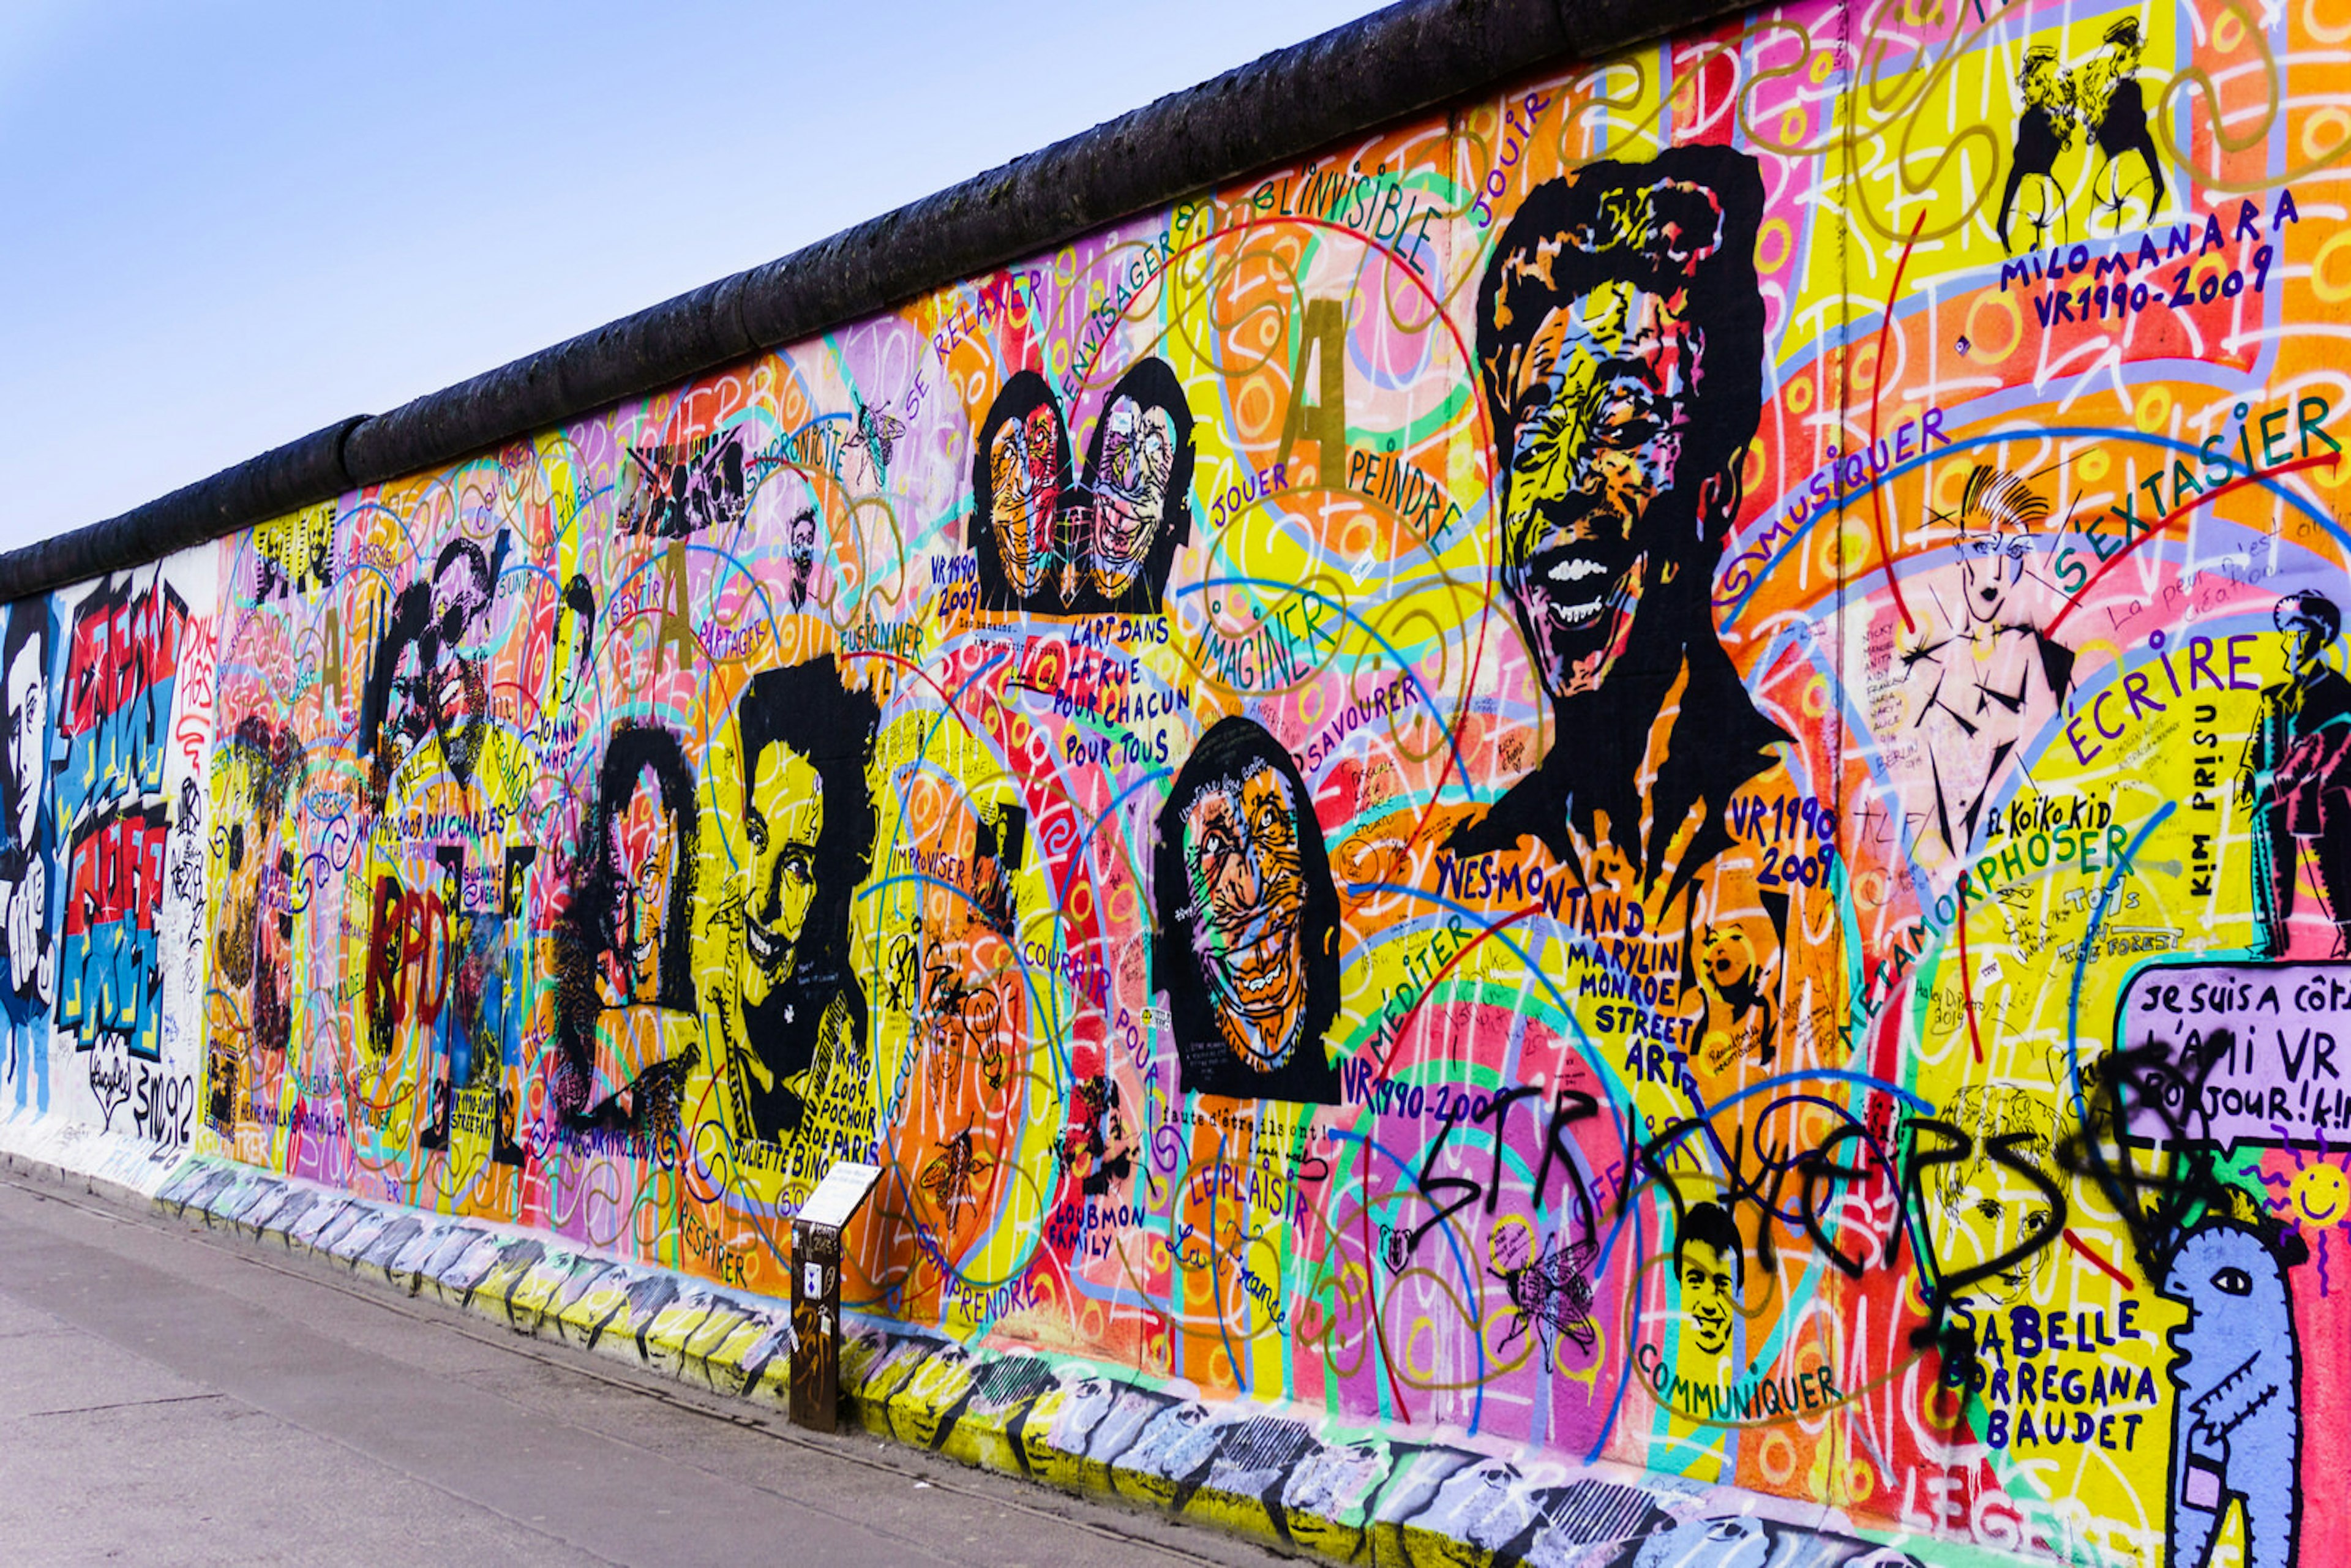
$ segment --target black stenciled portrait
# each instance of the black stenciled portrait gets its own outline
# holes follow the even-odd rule
[[[820,531],[818,512],[812,506],[798,510],[789,519],[787,528],[790,576],[788,601],[794,612],[804,610],[808,604],[817,556],[817,545]]]
[[[1741,498],[1741,467],[1760,416],[1763,317],[1753,259],[1763,191],[1755,160],[1726,147],[1675,147],[1641,164],[1603,161],[1534,188],[1501,235],[1478,298],[1476,355],[1496,443],[1502,582],[1560,736],[1534,772],[1451,837],[1457,854],[1504,850],[1531,836],[1570,861],[1573,831],[1591,841],[1604,812],[1608,838],[1646,881],[1692,879],[1729,844],[1723,810],[1733,791],[1774,764],[1766,748],[1789,737],[1755,709],[1717,634],[1710,609],[1710,578]],[[1695,805],[1704,804],[1703,826],[1670,868],[1667,850]],[[1659,759],[1653,781],[1641,778],[1644,756]]]
[[[574,1119],[639,1125],[660,1118],[692,1057],[669,1058],[658,1039],[648,1040],[641,1030],[601,1028],[604,1016],[650,1009],[682,1016],[696,1006],[689,959],[689,921],[698,825],[695,783],[676,737],[656,726],[624,723],[613,733],[600,770],[598,794],[581,849],[580,881],[558,930],[559,1033],[564,1061],[556,1084],[559,1108]]]
[[[216,832],[221,841],[217,925],[212,937],[217,977],[240,1002],[251,1040],[257,1049],[283,1052],[290,1043],[293,851],[281,841],[284,816],[299,785],[303,766],[302,747],[291,727],[280,728],[260,715],[248,715],[238,722],[226,742],[216,749],[213,768],[220,783]]]
[[[1189,539],[1194,419],[1175,372],[1163,360],[1149,357],[1132,367],[1113,385],[1091,432],[1082,486],[1072,486],[1071,439],[1061,407],[1042,376],[1024,370],[1008,379],[982,422],[975,444],[970,531],[983,608],[1056,616],[1158,613],[1176,549]]]
[[[5,719],[0,732],[5,766],[0,766],[0,817],[5,817],[5,842],[0,845],[0,917],[5,917],[8,982],[0,990],[0,1009],[12,1023],[29,1023],[46,1013],[54,991],[53,936],[49,927],[49,882],[55,834],[49,795],[52,623],[48,599],[45,596],[18,602],[8,610],[5,645],[0,647],[0,671],[5,671]]]
[[[1166,993],[1180,1060],[1180,1084],[1187,1091],[1250,1099],[1336,1104],[1340,1092],[1337,1070],[1323,1052],[1323,1039],[1337,1013],[1339,989],[1339,904],[1311,796],[1287,751],[1256,722],[1232,716],[1209,729],[1179,773],[1158,819],[1154,863],[1157,924],[1154,945],[1154,985]]]
[[[385,799],[392,772],[411,751],[430,737],[438,737],[449,772],[461,783],[471,783],[490,716],[486,653],[480,643],[497,574],[491,558],[472,539],[457,538],[439,552],[430,581],[413,583],[399,593],[372,657],[362,703],[359,751],[374,758],[371,784],[379,805]],[[502,560],[508,543],[502,534],[496,550]]]
[[[1010,376],[992,404],[974,443],[973,478],[974,508],[967,537],[976,559],[981,604],[993,611],[1055,607],[1068,559],[1061,536],[1061,516],[1071,476],[1071,445],[1061,405],[1043,377],[1031,370]]]
[[[431,729],[427,694],[432,660],[427,654],[431,612],[430,586],[415,582],[397,594],[372,654],[361,702],[358,745],[360,755],[372,758],[370,789],[379,809],[386,799],[393,768]]]
[[[1087,455],[1082,514],[1091,526],[1083,529],[1077,598],[1081,607],[1109,612],[1149,614],[1159,611],[1175,549],[1189,539],[1191,479],[1195,463],[1192,414],[1172,367],[1155,356],[1137,362],[1113,386],[1093,428]]]
[[[1679,1220],[1674,1244],[1675,1278],[1680,1289],[1682,1309],[1691,1346],[1707,1356],[1719,1356],[1729,1349],[1743,1284],[1744,1246],[1734,1220],[1724,1207],[1708,1201],[1693,1206]]]
[[[777,1142],[800,1127],[808,1095],[820,1088],[832,1056],[862,1054],[867,1027],[866,998],[848,962],[852,895],[869,868],[875,828],[867,775],[880,716],[870,694],[845,689],[830,654],[806,664],[762,672],[747,687],[737,706],[742,775],[741,946],[736,959],[745,1033],[728,1061],[740,1135]]]
[[[584,574],[575,572],[564,586],[556,612],[555,643],[549,653],[553,671],[550,687],[558,715],[573,714],[587,698],[595,655],[595,632],[598,612],[595,592]]]
[[[747,432],[738,427],[666,445],[628,446],[628,463],[616,505],[618,528],[623,532],[680,538],[713,528],[730,528],[741,521],[749,504],[747,485]]]

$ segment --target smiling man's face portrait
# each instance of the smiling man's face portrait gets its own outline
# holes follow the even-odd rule
[[[1679,1221],[1674,1253],[1674,1274],[1684,1315],[1684,1349],[1709,1358],[1725,1355],[1731,1344],[1743,1279],[1743,1245],[1735,1222],[1721,1206],[1708,1201],[1693,1207]]]
[[[1609,847],[1650,886],[1692,882],[1728,841],[1719,819],[1730,797],[1775,761],[1787,736],[1747,695],[1715,622],[1712,576],[1744,497],[1761,403],[1763,305],[1753,260],[1764,193],[1755,160],[1727,147],[1683,146],[1638,162],[1599,162],[1531,189],[1497,243],[1479,291],[1476,352],[1496,475],[1494,547],[1501,589],[1556,732],[1534,769],[1447,841],[1457,854],[1508,850],[1529,836],[1599,875],[1598,849]],[[1673,848],[1693,807],[1706,815],[1687,845]]]
[[[1671,530],[1657,503],[1683,483],[1690,390],[1703,371],[1704,340],[1688,320],[1681,290],[1668,297],[1622,280],[1607,282],[1546,312],[1509,389],[1515,422],[1508,436],[1509,467],[1503,531],[1503,579],[1545,690],[1557,701],[1600,688],[1624,654],[1647,583],[1679,566],[1698,541],[1691,529]]]
[[[1691,1242],[1683,1249],[1679,1270],[1685,1311],[1687,1314],[1696,1348],[1709,1354],[1719,1354],[1729,1346],[1737,1287],[1735,1262],[1724,1250],[1703,1242]]]

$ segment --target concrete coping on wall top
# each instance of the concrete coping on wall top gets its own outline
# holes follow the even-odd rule
[[[806,339],[1177,199],[1554,62],[1593,58],[1746,8],[1745,0],[1405,0],[1248,64],[764,265],[702,287],[377,415],[353,415],[115,517],[0,555],[0,601],[13,601],[161,558],[353,489],[430,469],[760,352]]]

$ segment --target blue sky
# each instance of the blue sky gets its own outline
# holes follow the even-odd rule
[[[9,483],[0,507],[0,549],[101,519],[350,413],[373,413],[809,242],[1372,9],[1369,0],[1187,0],[1183,5],[1042,0],[998,6],[864,4],[348,3],[343,0],[0,0],[0,412]]]

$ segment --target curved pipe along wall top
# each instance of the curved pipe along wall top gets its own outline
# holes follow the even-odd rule
[[[2302,1479],[2339,1460],[2351,1387],[2351,685],[2342,623],[2346,27],[2323,3],[1807,2],[1549,67],[1591,32],[1510,46],[1495,11],[1406,9],[1354,37],[1455,39],[1438,89],[1374,101],[1327,43],[1242,74],[1237,101],[1299,95],[1280,152],[1247,141],[1157,162],[1148,206],[1011,172],[378,421],[360,421],[8,566],[1,869],[7,1134],[156,1172],[195,1154],[772,1296],[785,1293],[789,1217],[834,1159],[885,1167],[845,1261],[848,1304],[916,1335],[964,1406],[1052,1406],[1056,1442],[1101,1461],[1134,1447],[1179,1491],[1249,1462],[1309,1493],[1355,1463],[1482,1552],[1596,1562],[1586,1466],[1635,1466],[1667,1491],[1720,1483],[1832,1511],[1838,1525],[2084,1563],[2317,1563],[2351,1542],[2351,1500]],[[1068,1377],[979,1379],[974,1353],[1115,1369],[1156,1406]],[[1241,1413],[1278,1405],[1356,1436],[1284,1460]],[[1218,121],[1207,89],[1144,112],[1163,136]],[[1631,1536],[1615,1561],[1674,1561],[1703,1521]],[[1044,157],[1064,172],[1113,163],[1118,126]],[[1865,1552],[1844,1535],[1753,1550],[1829,1563]],[[883,264],[902,241],[959,276]]]

